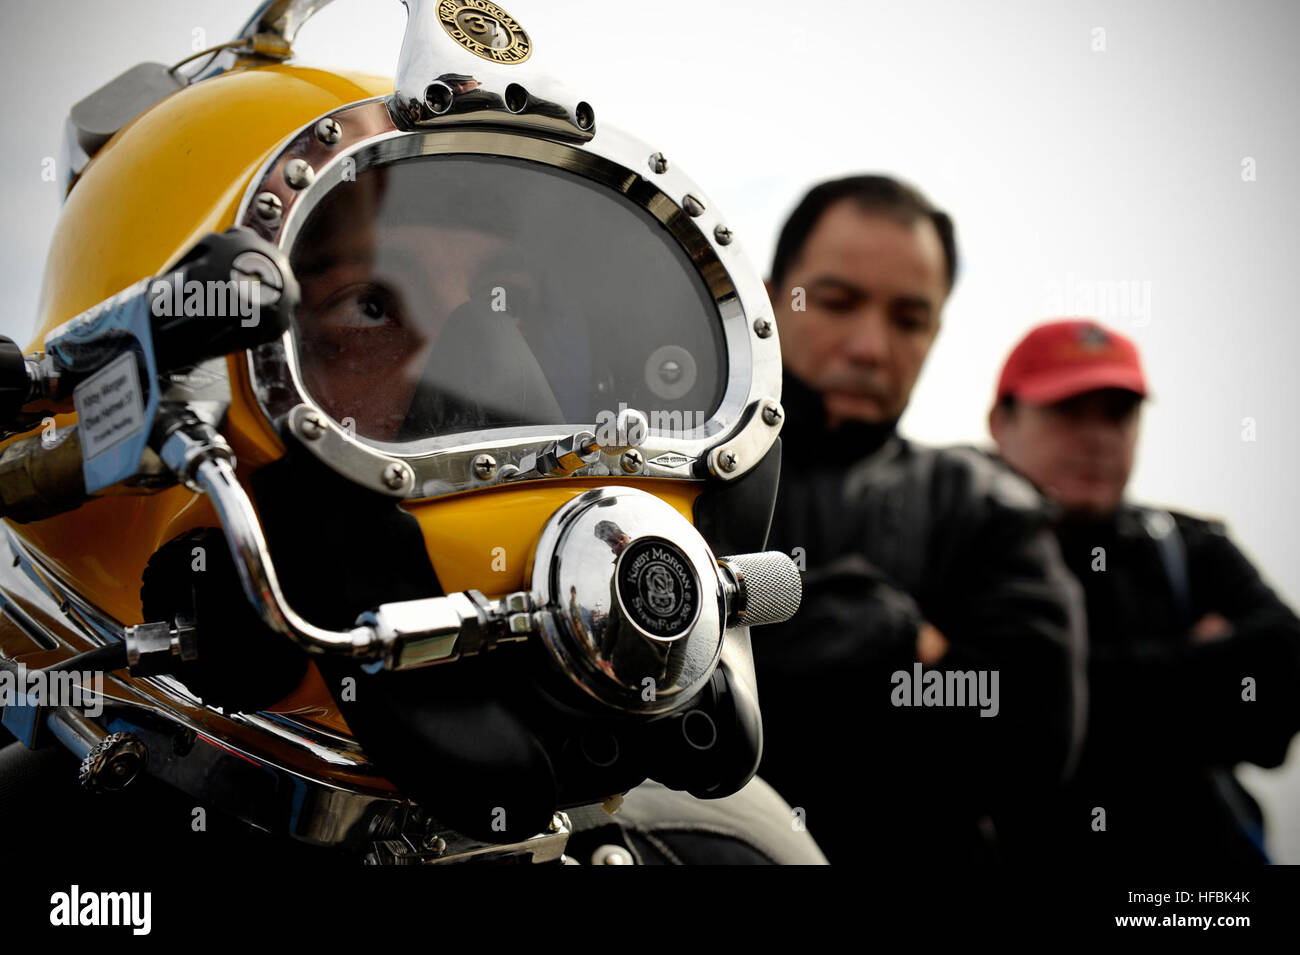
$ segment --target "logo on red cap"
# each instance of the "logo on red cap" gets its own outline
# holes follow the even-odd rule
[[[1111,344],[1111,338],[1104,329],[1094,324],[1089,323],[1080,325],[1079,335],[1080,342],[1086,347],[1097,348],[1103,348]]]
[[[1052,322],[1038,326],[1028,333],[1012,351],[1003,367],[997,390],[998,401],[1009,395],[1032,404],[1051,404],[1090,391],[1111,388],[1120,388],[1145,396],[1147,389],[1136,345],[1131,340],[1088,319],[1073,319]]]

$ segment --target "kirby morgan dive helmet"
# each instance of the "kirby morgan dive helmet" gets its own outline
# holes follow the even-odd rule
[[[63,745],[80,755],[83,786],[118,791],[144,773],[259,828],[376,862],[453,860],[494,854],[558,860],[570,828],[564,809],[600,803],[651,778],[704,798],[733,794],[754,775],[762,747],[748,627],[789,618],[799,604],[799,576],[785,555],[762,553],[779,473],[780,353],[769,301],[717,207],[661,153],[601,123],[593,105],[548,78],[527,26],[487,0],[406,0],[409,18],[395,82],[286,64],[296,31],[322,1],[266,3],[236,39],[181,70],[144,63],[76,105],[68,122],[69,191],[49,256],[35,341],[0,350],[5,443],[0,458],[3,564],[0,654],[7,671],[105,670],[101,713],[27,696],[4,710],[4,724],[28,746]]]

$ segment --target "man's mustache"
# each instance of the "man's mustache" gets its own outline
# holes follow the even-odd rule
[[[1120,478],[1123,474],[1123,468],[1120,462],[1109,459],[1089,459],[1087,460],[1068,460],[1064,462],[1065,471],[1075,477],[1084,477],[1089,479],[1112,480]]]
[[[834,392],[855,397],[886,401],[892,397],[892,391],[881,382],[870,377],[861,375],[846,375],[837,373],[826,376],[820,383],[822,392]]]

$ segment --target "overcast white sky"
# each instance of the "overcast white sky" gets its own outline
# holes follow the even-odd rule
[[[659,0],[511,0],[503,5],[566,70],[565,79],[592,103],[599,117],[649,141],[690,173],[728,217],[755,264],[765,273],[780,223],[803,191],[819,178],[879,170],[909,178],[955,216],[964,265],[939,338],[902,425],[910,436],[931,442],[986,441],[984,419],[1001,358],[1037,320],[1086,309],[1088,298],[1123,283],[1137,294],[1104,320],[1137,339],[1157,399],[1147,409],[1133,496],[1221,519],[1292,605],[1300,601],[1300,499],[1296,494],[1300,335],[1293,311],[1299,240],[1300,59],[1294,53],[1300,7],[1284,2],[1091,2],[936,0],[794,4],[772,0],[705,0],[667,10]],[[4,3],[0,71],[7,91],[0,158],[4,194],[0,270],[7,301],[0,329],[25,344],[30,336],[43,261],[59,205],[56,186],[39,179],[41,158],[56,155],[63,120],[70,104],[137,61],[175,62],[200,38],[210,44],[234,35],[254,3],[151,1]],[[392,73],[406,15],[398,0],[338,0],[303,29],[297,48],[304,62]],[[1284,772],[1242,774],[1271,812],[1275,852],[1300,863],[1300,745]],[[1242,440],[1244,418],[1254,418],[1255,441]]]

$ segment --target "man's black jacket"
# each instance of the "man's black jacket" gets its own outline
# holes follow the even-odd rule
[[[1217,522],[1126,505],[1108,519],[1063,521],[1056,532],[1067,564],[1085,588],[1090,635],[1090,716],[1087,740],[1078,772],[1055,809],[1054,831],[1043,841],[1057,847],[1058,857],[1088,865],[1149,862],[1206,864],[1260,861],[1258,807],[1230,775],[1230,766],[1243,761],[1273,768],[1284,761],[1291,738],[1300,730],[1300,619],[1281,601]],[[1212,612],[1227,620],[1231,629],[1212,640],[1191,636],[1197,622]],[[1098,808],[1105,810],[1105,831],[1092,826]]]
[[[1072,769],[1082,738],[1084,623],[1079,589],[1061,560],[1045,504],[1027,483],[979,451],[919,448],[897,436],[892,426],[827,430],[820,396],[787,372],[781,485],[768,544],[805,563],[803,606],[791,621],[752,632],[765,734],[762,775],[796,808],[832,863],[893,860],[903,864],[974,860],[983,856],[990,820],[1004,840],[1032,830],[1042,799]],[[936,670],[997,672],[997,713],[985,718],[979,706],[895,706],[902,673],[912,675],[921,620],[937,626],[951,644]]]

